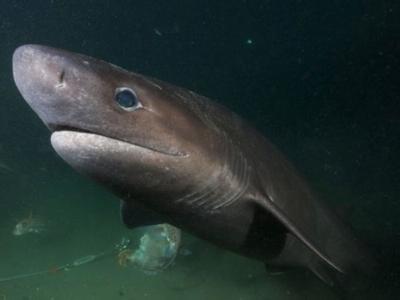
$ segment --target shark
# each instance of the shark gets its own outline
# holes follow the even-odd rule
[[[60,157],[75,170],[91,178],[111,191],[121,199],[121,218],[129,228],[166,223],[182,229],[200,238],[241,255],[261,261],[268,268],[305,267],[330,286],[353,289],[371,273],[375,265],[368,251],[353,232],[313,190],[296,168],[265,136],[237,114],[217,102],[187,89],[130,71],[96,58],[42,45],[22,45],[13,53],[13,74],[16,85],[22,96],[51,132],[51,144]]]

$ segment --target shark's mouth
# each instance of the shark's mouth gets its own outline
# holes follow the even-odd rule
[[[64,131],[64,132],[68,132],[85,133],[105,137],[109,139],[114,140],[132,145],[138,147],[151,151],[170,156],[180,157],[184,157],[189,156],[185,152],[170,150],[172,151],[168,151],[147,145],[126,140],[112,136],[106,135],[90,130],[80,128],[68,125],[50,124],[46,124],[52,133]]]
[[[80,128],[67,125],[50,124],[46,124],[49,129],[52,133],[58,131],[68,131],[75,132],[88,133],[101,135],[92,131]]]

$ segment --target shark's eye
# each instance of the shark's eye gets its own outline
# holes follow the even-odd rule
[[[117,88],[114,96],[115,100],[120,107],[125,110],[132,111],[133,111],[141,107],[143,107],[142,106],[137,97],[135,93],[131,89],[125,88]]]

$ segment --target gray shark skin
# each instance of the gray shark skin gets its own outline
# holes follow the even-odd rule
[[[231,251],[262,261],[268,266],[306,267],[329,285],[353,289],[358,278],[369,273],[374,264],[367,253],[350,231],[324,203],[319,200],[293,166],[266,138],[237,115],[205,97],[161,81],[128,71],[104,61],[58,49],[36,45],[25,45],[18,48],[13,55],[13,73],[16,84],[23,97],[51,132],[51,143],[57,153],[76,170],[92,178],[111,190],[122,199],[122,219],[130,227],[167,222]],[[136,102],[134,107],[124,107],[116,100],[120,92],[127,90]]]

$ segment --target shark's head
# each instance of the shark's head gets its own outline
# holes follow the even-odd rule
[[[163,197],[184,195],[197,184],[215,175],[218,158],[215,149],[220,143],[219,134],[192,100],[193,94],[159,81],[126,71],[114,65],[86,56],[48,47],[35,45],[26,45],[18,48],[13,55],[13,70],[15,82],[23,97],[52,132],[51,143],[58,154],[74,168],[105,184],[110,186],[124,198]]]

